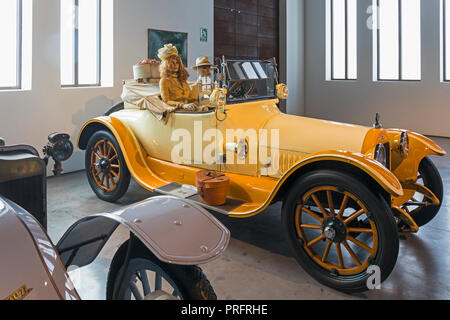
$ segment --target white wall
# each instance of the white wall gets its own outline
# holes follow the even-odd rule
[[[336,81],[325,81],[325,0],[305,0],[305,112],[307,116],[366,125],[372,125],[374,121],[376,112],[380,112],[382,116],[382,122],[385,127],[397,127],[410,129],[429,135],[450,137],[450,83],[440,83],[440,29],[439,6],[440,0],[422,0],[422,82],[374,82],[372,68],[372,31],[367,28],[366,21],[369,17],[366,10],[372,4],[372,0],[358,0],[358,80],[346,82]]]
[[[304,90],[304,78],[305,74],[304,57],[304,0],[287,0],[287,18],[286,22],[287,26],[287,54],[286,58],[287,74],[287,84],[290,89],[290,94],[287,103],[287,113],[297,115],[303,115],[305,111],[304,106],[305,101]]]
[[[304,63],[304,0],[280,0],[280,60],[279,64],[281,81],[285,81],[291,91],[286,106],[286,112],[290,114],[299,115],[303,115],[305,111],[304,108],[304,70],[305,72]]]
[[[47,135],[52,132],[61,131],[69,133],[74,143],[83,124],[91,118],[101,115],[114,103],[120,100],[122,80],[132,78],[132,65],[147,56],[147,28],[188,32],[188,51],[189,67],[193,65],[197,56],[204,55],[213,56],[214,31],[213,24],[213,0],[114,0],[114,87],[106,88],[92,88],[60,89],[59,26],[59,0],[34,0],[33,17],[33,67],[31,91],[6,92],[0,91],[0,136],[4,137],[8,144],[26,143],[37,147],[39,151],[47,143]],[[66,172],[84,169],[84,153],[77,149],[72,159],[63,165]],[[208,28],[209,38],[207,43],[200,43],[200,27]]]

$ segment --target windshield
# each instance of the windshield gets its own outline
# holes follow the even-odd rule
[[[276,97],[275,89],[277,74],[274,60],[227,60],[226,63],[227,68],[226,75],[228,88],[227,101],[230,103],[237,103],[247,101],[263,99],[272,99]]]

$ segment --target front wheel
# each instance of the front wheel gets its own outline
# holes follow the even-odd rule
[[[131,176],[118,143],[114,136],[108,131],[102,131],[95,132],[89,140],[86,151],[85,160],[85,165],[88,181],[92,189],[99,198],[108,202],[114,202],[120,199],[127,191],[130,183]]]
[[[381,282],[388,278],[396,263],[399,249],[399,240],[395,220],[386,201],[380,194],[376,194],[369,190],[366,186],[351,175],[334,171],[323,170],[312,172],[298,178],[291,189],[283,205],[282,219],[286,235],[295,257],[301,266],[314,278],[321,283],[337,290],[350,293],[368,291],[368,283],[372,275],[372,270],[379,270],[379,278]]]
[[[122,280],[123,286],[115,300],[142,300],[146,299],[167,300],[177,299],[182,300],[217,300],[216,295],[210,283],[201,269],[197,266],[184,266],[168,264],[161,261],[144,245],[139,241],[132,246],[128,266],[121,277],[121,272],[127,252],[129,241],[127,241],[119,248],[112,261],[108,275],[106,296],[107,300],[112,300],[114,291],[119,284],[117,283]]]

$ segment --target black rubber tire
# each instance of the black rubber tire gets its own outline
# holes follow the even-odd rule
[[[89,140],[86,150],[85,157],[85,165],[88,181],[92,189],[97,196],[102,200],[108,202],[115,202],[122,198],[129,188],[131,176],[119,145],[113,134],[108,131],[102,130],[94,133]],[[93,149],[97,142],[103,139],[112,143],[114,146],[118,153],[118,160],[121,166],[121,171],[117,187],[113,191],[109,192],[99,187],[95,181],[91,171],[91,163],[90,159]]]
[[[208,279],[200,267],[192,265],[190,266],[184,266],[165,263],[160,260],[143,244],[139,240],[135,240],[136,242],[131,250],[129,266],[133,264],[133,259],[147,259],[158,266],[173,280],[180,291],[184,300],[217,300],[217,297]],[[113,295],[113,291],[127,252],[129,241],[126,241],[118,250],[112,260],[108,274],[106,290],[106,299],[111,300]]]
[[[430,158],[426,157],[421,162],[419,168],[419,174],[422,175],[425,187],[431,190],[440,202],[439,206],[431,206],[425,207],[418,211],[411,214],[411,216],[419,227],[421,227],[427,224],[433,220],[440,210],[441,206],[442,206],[444,189],[442,179],[438,170]]]
[[[292,187],[283,204],[282,215],[282,220],[285,233],[290,246],[296,259],[306,272],[319,282],[327,286],[343,292],[350,293],[364,292],[368,290],[367,281],[371,275],[365,271],[356,275],[346,276],[333,274],[319,265],[310,258],[299,241],[295,225],[295,213],[298,201],[305,193],[314,188],[322,186],[332,186],[351,193],[357,197],[366,207],[372,214],[372,218],[378,231],[378,236],[379,242],[377,255],[371,263],[371,265],[379,266],[381,270],[381,281],[386,280],[391,273],[397,261],[399,249],[399,238],[396,223],[390,208],[381,194],[375,194],[365,185],[352,175],[331,170],[319,170],[308,173],[303,176],[299,177]]]

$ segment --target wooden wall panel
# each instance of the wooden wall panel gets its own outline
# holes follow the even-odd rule
[[[229,58],[242,59],[266,59],[279,56],[279,5],[278,0],[215,0],[215,56],[220,57],[224,55]]]

